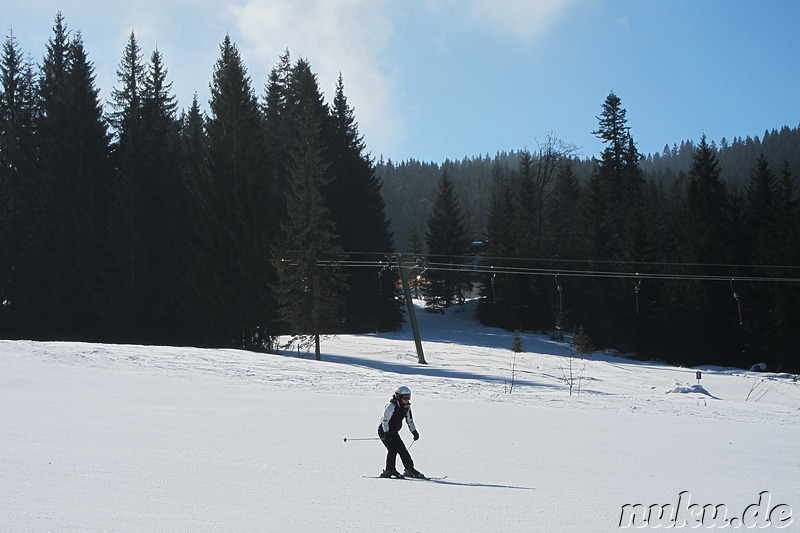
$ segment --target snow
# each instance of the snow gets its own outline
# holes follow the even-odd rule
[[[513,333],[476,324],[471,304],[439,315],[417,310],[427,365],[419,365],[409,329],[375,335],[345,335],[323,339],[323,362],[288,353],[269,355],[233,350],[0,340],[0,532],[458,531],[617,531],[623,505],[678,505],[681,492],[695,504],[726,505],[727,517],[741,519],[767,490],[771,507],[800,512],[800,385],[791,376],[704,366],[699,384],[694,369],[631,360],[600,353],[582,360],[566,345],[542,335],[522,334],[523,353],[516,354],[511,392]],[[438,482],[371,479],[381,471],[386,451],[377,440],[348,440],[375,437],[378,421],[394,388],[407,384],[414,393],[412,403],[421,438],[410,449],[419,471],[448,478]],[[571,356],[575,385],[572,396],[565,381]],[[793,516],[785,531],[800,530],[800,517]]]

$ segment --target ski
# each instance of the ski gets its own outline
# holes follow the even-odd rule
[[[397,476],[392,477],[374,476],[366,476],[365,474],[364,478],[375,479],[383,479],[406,480],[434,481],[439,481],[443,480],[447,478],[447,476],[443,476],[435,477],[437,476],[429,477],[421,477],[413,478],[415,477]]]

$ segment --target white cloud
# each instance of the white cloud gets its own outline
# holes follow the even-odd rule
[[[558,23],[570,8],[582,0],[428,0],[429,9],[437,11],[449,11],[455,15],[460,13],[464,23],[472,27],[486,30],[501,36],[508,36],[528,42],[535,41]]]
[[[286,48],[290,50],[293,59],[307,58],[318,75],[321,88],[330,104],[339,72],[343,75],[348,103],[355,108],[360,131],[366,136],[368,150],[375,152],[374,147],[385,147],[390,145],[400,129],[400,117],[396,115],[396,91],[392,80],[385,70],[384,53],[393,33],[388,0],[248,0],[231,5],[229,10],[236,25],[237,44],[252,75],[254,85],[258,93],[262,93],[268,74]]]

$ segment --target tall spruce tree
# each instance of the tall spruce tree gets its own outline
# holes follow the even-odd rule
[[[321,191],[329,180],[327,171],[330,164],[327,154],[320,123],[313,102],[308,102],[299,125],[299,134],[293,153],[290,188],[287,198],[287,217],[282,224],[284,237],[275,251],[274,261],[277,272],[277,280],[273,287],[279,306],[280,315],[292,334],[293,340],[304,347],[313,343],[316,359],[321,360],[320,335],[341,331],[341,319],[344,303],[345,278],[339,265],[345,251],[338,245],[335,227]]]
[[[793,273],[785,265],[794,265],[800,256],[789,248],[796,246],[796,241],[792,241],[791,220],[793,186],[788,168],[784,167],[781,181],[777,179],[765,155],[762,150],[756,160],[746,192],[745,225],[754,273],[765,277],[780,276],[791,277]],[[788,327],[800,325],[798,319],[791,316],[791,311],[798,311],[798,303],[790,301],[800,294],[791,284],[777,283],[758,283],[749,285],[747,304],[749,309],[747,324],[742,325],[758,340],[752,343],[754,360],[769,361],[771,367],[783,370],[786,365],[787,356],[790,352],[787,345]]]
[[[181,175],[180,154],[180,125],[177,114],[177,104],[161,52],[157,48],[151,54],[144,83],[143,111],[146,139],[148,165],[151,169],[154,188],[154,219],[150,226],[153,230],[151,241],[155,256],[154,264],[158,273],[148,288],[149,295],[148,299],[152,312],[148,326],[153,338],[162,342],[179,342],[178,331],[183,325],[179,317],[178,307],[186,290],[184,261],[186,243],[190,234],[188,222],[189,190]]]
[[[776,178],[762,150],[751,173],[751,179],[746,191],[747,198],[746,219],[746,227],[750,230],[749,246],[752,251],[752,261],[758,265],[774,265],[775,253],[778,249],[779,244],[776,232],[777,227],[776,214],[778,190]]]
[[[201,288],[207,279],[208,248],[204,231],[206,209],[204,205],[208,190],[207,186],[205,118],[200,108],[196,92],[189,109],[182,112],[180,119],[180,155],[181,179],[186,192],[184,211],[186,237],[181,249],[181,259],[184,266],[185,276],[179,296],[177,312],[183,325],[181,329],[186,339],[196,343],[211,343],[211,337],[204,331],[210,314],[207,310],[203,309],[203,301]]]
[[[41,169],[46,191],[47,218],[44,222],[50,240],[47,244],[48,256],[42,258],[50,272],[41,282],[47,289],[48,299],[42,302],[41,319],[47,337],[88,339],[97,338],[104,317],[102,311],[102,269],[107,258],[105,252],[106,229],[105,216],[108,211],[111,173],[109,139],[92,67],[87,58],[80,32],[70,39],[62,14],[58,13],[42,66],[39,87],[41,110],[37,128],[41,143]]]
[[[442,172],[427,226],[426,241],[428,248],[429,269],[427,276],[431,283],[427,293],[428,304],[434,307],[447,307],[463,301],[471,286],[467,272],[465,255],[470,243],[469,234],[455,189],[446,167]]]
[[[284,191],[288,188],[291,159],[292,144],[296,130],[293,124],[293,114],[289,107],[289,92],[292,74],[291,56],[288,48],[280,57],[277,65],[271,70],[265,92],[262,108],[264,119],[267,164],[271,177],[278,191]],[[274,207],[276,218],[280,219],[285,216],[285,206],[283,201],[277,201]]]
[[[67,79],[69,36],[63,16],[59,11],[56,16],[52,36],[46,45],[47,52],[40,67],[39,90],[40,114],[36,125],[41,152],[41,181],[44,188],[41,200],[47,216],[42,222],[47,242],[44,248],[48,253],[41,258],[46,270],[38,282],[47,287],[44,292],[47,296],[47,301],[40,301],[38,311],[42,327],[41,335],[56,337],[61,336],[66,328],[61,322],[61,318],[67,313],[65,300],[70,299],[66,293],[70,270],[75,268],[70,249],[73,231],[69,209],[71,204],[68,200],[68,182],[62,161],[67,161],[68,141],[62,133],[68,128],[68,84]]]
[[[800,329],[800,288],[795,284],[775,284],[771,287],[774,302],[769,314],[770,321],[765,333],[765,348],[769,351],[768,360],[777,372],[800,372],[800,354],[796,348],[797,333]],[[788,159],[784,161],[780,173],[775,204],[775,218],[776,252],[774,257],[775,265],[800,265],[800,202],[795,197],[795,186]],[[797,277],[797,268],[773,268],[773,274],[789,277]]]
[[[690,171],[681,226],[682,246],[681,255],[684,262],[708,265],[730,263],[732,258],[732,250],[727,229],[730,223],[728,199],[725,186],[721,179],[721,173],[716,151],[708,144],[704,135],[696,150]]]
[[[518,172],[512,175],[511,184],[512,192],[511,196],[513,217],[513,255],[517,257],[531,258],[538,256],[539,241],[537,229],[535,166],[531,153],[527,149],[520,152],[519,159]]]
[[[721,271],[719,265],[733,264],[733,249],[731,243],[731,210],[725,186],[720,177],[720,169],[716,151],[708,144],[704,135],[697,149],[688,175],[689,179],[681,215],[678,219],[676,231],[679,235],[679,262],[689,265],[686,273],[706,275],[719,275]],[[675,318],[687,344],[682,348],[690,361],[702,354],[706,361],[718,364],[741,364],[736,354],[741,354],[740,335],[732,295],[728,282],[688,281],[678,285],[681,305]]]
[[[0,334],[8,338],[19,336],[31,338],[38,322],[36,302],[46,299],[40,283],[44,274],[41,259],[47,251],[43,248],[45,237],[41,223],[44,214],[42,202],[44,196],[37,170],[37,141],[35,127],[37,109],[32,63],[23,58],[18,41],[12,31],[4,42],[0,62],[0,248],[3,252],[0,256]]]
[[[308,60],[301,58],[296,61],[289,72],[288,83],[286,87],[286,104],[284,124],[286,128],[285,134],[290,141],[289,147],[290,151],[295,149],[294,143],[299,139],[303,121],[307,119],[306,114],[310,114],[317,123],[321,134],[321,141],[325,149],[329,151],[333,125],[329,108],[319,87],[317,76],[313,71]],[[290,169],[295,163],[292,158],[290,164]],[[283,57],[279,66],[283,68]]]
[[[179,143],[175,101],[160,51],[153,51],[149,64],[144,65],[135,33],[131,33],[117,73],[121,87],[112,92],[114,111],[110,118],[116,129],[115,151],[117,168],[113,209],[110,213],[109,249],[112,253],[109,291],[112,296],[109,308],[118,310],[115,332],[120,338],[140,342],[171,342],[176,340],[179,294],[183,285],[182,258],[187,226],[186,191],[180,173]]]
[[[599,129],[593,132],[606,145],[593,171],[592,178],[598,180],[602,194],[597,196],[595,200],[603,203],[603,216],[611,231],[609,237],[613,240],[602,247],[607,251],[599,259],[621,259],[630,254],[630,249],[634,247],[630,232],[636,223],[636,217],[640,207],[641,192],[644,181],[639,162],[642,156],[638,153],[627,123],[627,110],[622,107],[620,98],[612,91],[603,103],[601,115],[597,117],[599,122]]]
[[[152,316],[155,307],[147,304],[148,286],[157,274],[154,263],[156,254],[152,247],[153,230],[149,226],[154,223],[154,204],[157,200],[152,167],[147,164],[148,152],[143,102],[145,66],[142,62],[142,52],[132,31],[117,70],[119,86],[112,90],[112,111],[109,120],[114,127],[116,175],[114,190],[113,207],[110,211],[110,227],[109,246],[112,261],[110,269],[109,292],[115,315],[114,333],[124,340],[141,342],[146,334],[145,322]]]
[[[190,108],[181,114],[180,123],[180,136],[182,151],[181,161],[185,183],[190,190],[196,190],[198,184],[201,179],[202,171],[205,166],[205,118],[200,108],[198,97],[195,92]]]
[[[510,232],[510,241],[512,245],[510,257],[522,260],[524,265],[529,265],[528,260],[543,256],[543,236],[544,204],[546,197],[547,182],[542,171],[543,160],[533,156],[527,149],[519,153],[518,172],[511,175],[511,223],[506,230]],[[549,316],[549,307],[544,299],[543,288],[534,276],[514,275],[507,282],[512,286],[509,295],[517,323],[507,326],[516,329],[530,329],[545,326]]]
[[[366,146],[357,126],[353,109],[348,105],[344,90],[343,80],[340,73],[331,110],[332,124],[332,134],[330,144],[331,165],[330,169],[331,181],[325,188],[326,203],[329,207],[339,237],[338,241],[350,259],[364,264],[385,261],[386,255],[393,252],[392,236],[384,210],[385,206],[372,160],[365,154]],[[347,293],[346,304],[347,330],[357,332],[395,329],[401,322],[400,301],[396,292],[396,276],[379,266],[351,268],[348,274],[349,289]]]
[[[597,118],[600,126],[593,133],[601,139],[605,147],[582,191],[580,233],[583,243],[583,257],[591,262],[587,265],[593,270],[604,270],[613,262],[623,269],[630,268],[622,262],[637,261],[639,252],[644,245],[641,232],[643,175],[639,163],[641,158],[627,124],[627,110],[622,107],[620,98],[612,90],[602,105],[602,112]],[[630,310],[630,294],[632,287],[628,281],[609,278],[575,280],[584,303],[575,316],[576,324],[582,326],[599,347],[627,345],[634,334],[628,321],[618,319],[627,315],[626,310]],[[598,314],[597,309],[604,309]]]
[[[264,130],[259,107],[237,47],[227,35],[220,47],[220,57],[215,66],[211,87],[210,116],[206,123],[207,141],[207,174],[204,186],[204,203],[206,210],[201,218],[203,225],[199,233],[204,237],[203,274],[195,281],[193,292],[198,304],[206,313],[203,325],[211,335],[209,342],[257,350],[269,350],[273,343],[274,301],[268,287],[274,276],[269,250],[277,232],[277,222],[270,208],[276,193],[266,167]]]
[[[548,218],[550,226],[551,250],[552,257],[562,259],[575,259],[579,257],[579,247],[576,234],[579,218],[578,206],[581,194],[581,186],[570,162],[561,166],[556,176],[552,195],[547,203]]]
[[[514,229],[514,217],[511,186],[507,174],[501,164],[498,156],[492,164],[492,187],[485,232],[487,243],[486,260],[490,269],[499,269],[514,266],[513,258],[516,253]],[[520,320],[517,294],[514,275],[490,272],[484,275],[480,291],[481,298],[478,309],[478,317],[485,324],[510,328],[519,327]]]

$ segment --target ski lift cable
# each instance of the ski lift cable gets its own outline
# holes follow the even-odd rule
[[[718,263],[677,262],[651,261],[630,261],[583,259],[556,258],[540,257],[536,258],[528,257],[520,257],[482,256],[484,262],[523,263],[572,264],[610,265],[618,265],[623,264],[628,267],[645,266],[652,267],[657,266],[666,268],[683,267],[721,268],[736,269],[751,269],[755,268],[767,270],[781,269],[788,270],[800,270],[800,265],[781,265]],[[438,264],[451,264],[453,258],[465,259],[475,257],[471,254],[456,254],[452,255],[434,254],[420,254],[389,252],[350,251],[340,252],[321,252],[326,256],[339,256],[349,258],[357,256],[379,256],[396,260],[402,257],[424,258],[433,265],[435,258],[444,258],[451,261]],[[376,260],[363,260],[365,264],[374,264]],[[514,268],[526,269],[531,267],[518,266]],[[346,261],[359,261],[355,259],[346,259]]]
[[[542,275],[553,276],[557,274],[566,277],[634,279],[639,286],[642,280],[702,281],[730,281],[730,275],[678,274],[646,273],[627,271],[582,270],[542,268],[513,268],[493,266],[489,267],[476,267],[469,265],[463,265],[443,263],[427,263],[427,269],[432,271],[498,275]],[[319,266],[333,266],[355,268],[363,267],[374,268],[381,268],[386,267],[388,263],[379,261],[319,260],[315,263]],[[792,277],[750,276],[737,276],[736,280],[746,282],[773,282],[800,283],[800,278]],[[291,264],[292,260],[284,260]]]
[[[623,265],[634,270],[638,270],[634,267],[661,267],[665,268],[690,267],[736,269],[785,270],[800,270],[800,265],[780,265],[716,263],[673,262],[600,260],[586,259],[546,258],[531,258],[482,256],[482,263],[509,263],[510,265],[502,268],[514,268],[524,272],[536,267],[521,266],[526,263],[569,264],[611,265]],[[404,256],[423,260],[430,265],[452,265],[455,258],[461,259],[474,258],[472,254],[458,255],[426,254],[412,254],[392,252],[374,252],[348,251],[337,254],[347,257],[361,255],[382,256],[396,261]],[[784,276],[788,279],[793,280],[797,278]],[[556,268],[550,268],[550,272],[555,272]],[[730,274],[719,277],[730,278]],[[436,260],[443,257],[443,261]],[[754,276],[758,277],[771,277],[769,276]],[[644,269],[638,269],[639,273]]]
[[[455,262],[440,262],[424,261],[424,268],[436,271],[494,275],[539,275],[573,277],[633,279],[640,285],[642,280],[705,281],[731,281],[731,273],[709,274],[685,273],[666,273],[619,270],[577,269],[543,267],[538,269],[534,267],[462,264]],[[320,259],[315,263],[319,266],[332,266],[354,268],[393,268],[403,254],[386,254],[387,260],[329,259]],[[736,275],[735,279],[742,282],[767,282],[800,283],[800,277],[755,275]],[[651,265],[657,265],[667,267],[681,266],[722,267],[726,265],[674,263],[645,263]],[[766,265],[727,265],[741,269],[758,269],[775,268],[794,269],[800,266],[787,266],[781,267]],[[598,262],[628,267],[640,265],[644,263]],[[281,259],[287,263],[293,263],[295,259]],[[350,255],[351,253],[323,255]],[[437,256],[423,256],[428,258]]]

